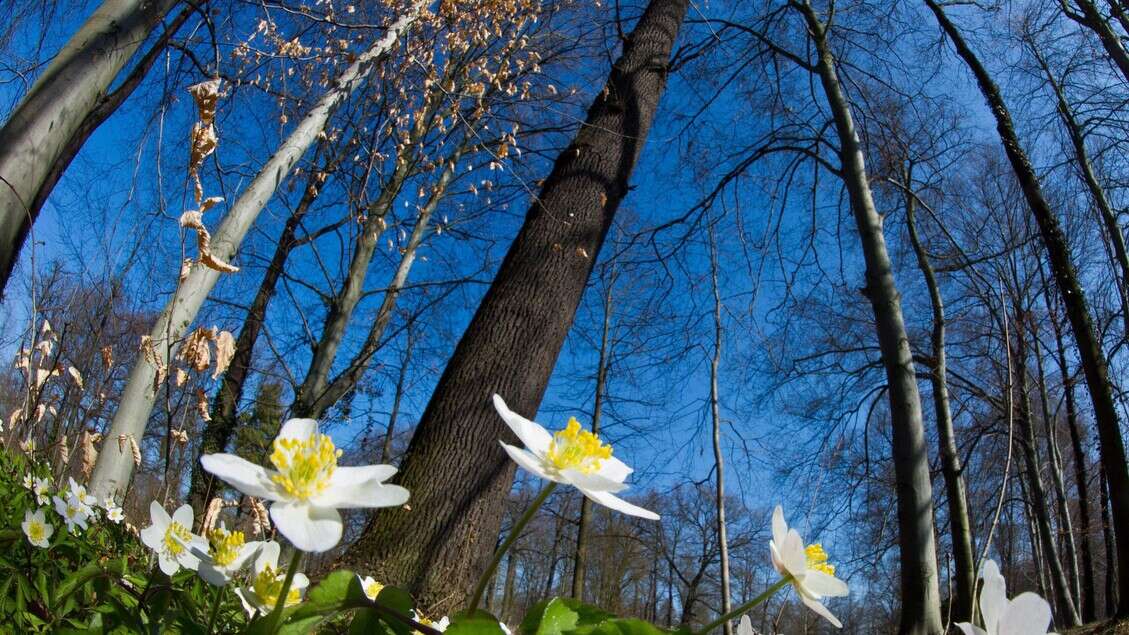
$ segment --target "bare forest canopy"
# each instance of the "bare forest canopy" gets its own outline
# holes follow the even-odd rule
[[[545,597],[573,597],[618,615],[695,631],[756,597],[781,577],[768,552],[777,504],[803,536],[817,536],[851,595],[827,602],[846,632],[939,634],[980,617],[978,575],[995,561],[1012,596],[1030,590],[1049,602],[1058,631],[1129,616],[1129,249],[1129,3],[1122,0],[479,0],[196,0],[0,1],[0,359],[0,438],[8,452],[38,453],[62,482],[69,476],[120,505],[126,521],[144,527],[154,499],[170,510],[187,502],[200,520],[218,498],[232,524],[264,520],[199,458],[226,452],[263,464],[287,419],[314,418],[342,452],[341,465],[392,464],[409,504],[345,511],[342,541],[303,562],[311,580],[343,566],[405,589],[437,616],[464,608],[495,547],[516,537],[483,594],[483,607],[512,626]],[[522,531],[521,516],[542,489],[533,473],[517,470],[497,441],[516,442],[490,398],[497,392],[518,413],[559,431],[574,417],[635,469],[621,499],[661,515],[661,522],[619,514],[562,486]],[[760,632],[822,632],[831,625],[782,592],[749,614]]]

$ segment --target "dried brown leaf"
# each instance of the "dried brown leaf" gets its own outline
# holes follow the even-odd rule
[[[233,335],[229,332],[225,330],[219,332],[215,339],[216,354],[215,368],[211,378],[217,379],[229,366],[235,351],[235,341]]]

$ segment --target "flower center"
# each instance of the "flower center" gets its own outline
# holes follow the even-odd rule
[[[285,578],[284,572],[267,565],[255,577],[252,584],[252,589],[264,607],[273,608],[277,603]],[[299,589],[291,588],[287,594],[285,606],[291,606],[299,603],[301,599]]]
[[[213,561],[217,566],[226,567],[232,564],[238,556],[240,550],[245,543],[244,533],[240,531],[230,532],[223,528],[216,528],[209,532],[208,536],[211,555]]]
[[[829,575],[835,575],[835,567],[827,562],[828,556],[820,543],[814,543],[805,548],[808,569],[820,571]]]
[[[270,478],[289,495],[300,500],[306,500],[321,492],[327,487],[336,468],[341,451],[336,449],[329,435],[313,434],[307,439],[283,438],[275,439],[270,460],[279,472]]]
[[[555,433],[547,451],[546,458],[549,463],[558,470],[572,469],[586,474],[590,474],[599,470],[602,461],[611,457],[612,447],[602,443],[597,435],[583,429],[577,420],[573,417],[569,421],[565,429]]]
[[[167,527],[163,541],[164,546],[167,554],[176,557],[185,551],[184,543],[191,541],[191,535],[188,529],[176,521],[172,521]]]
[[[37,542],[42,541],[45,536],[45,528],[43,524],[36,522],[32,522],[29,527],[29,536],[32,541]]]
[[[384,587],[382,584],[375,581],[371,581],[364,585],[364,592],[369,599],[375,600]]]

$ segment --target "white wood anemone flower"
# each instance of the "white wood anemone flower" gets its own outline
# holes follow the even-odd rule
[[[979,600],[979,604],[984,623],[984,629],[966,622],[956,624],[966,635],[1046,635],[1052,619],[1052,612],[1048,603],[1039,595],[1029,592],[1022,593],[1009,601],[1006,596],[1005,580],[994,560],[987,560],[984,565],[979,577],[983,582]]]
[[[57,495],[52,497],[56,512],[63,517],[67,530],[73,534],[77,535],[80,529],[84,531],[88,528],[87,522],[90,516],[90,509],[72,496],[68,495],[65,499]]]
[[[302,552],[325,552],[339,543],[344,528],[338,508],[375,508],[404,505],[410,493],[402,487],[383,483],[397,472],[396,468],[386,465],[339,467],[336,462],[341,454],[328,435],[319,433],[316,419],[291,419],[285,422],[274,442],[270,459],[273,469],[268,469],[231,454],[209,454],[200,458],[205,469],[245,494],[272,502],[269,515],[280,533]]]
[[[24,520],[20,525],[29,543],[40,548],[47,548],[49,545],[49,540],[54,532],[54,526],[46,521],[43,509],[38,509],[34,511],[26,510]]]
[[[806,546],[796,529],[790,529],[784,519],[782,507],[777,504],[772,517],[772,539],[769,543],[773,567],[791,583],[803,603],[814,612],[826,619],[838,629],[843,625],[821,602],[823,597],[845,597],[849,591],[847,584],[835,576],[835,567],[827,562],[828,557],[819,542]]]
[[[574,486],[595,503],[629,515],[657,521],[661,517],[654,512],[632,504],[614,495],[628,487],[624,482],[633,469],[612,456],[612,448],[600,441],[597,435],[583,429],[575,418],[571,418],[564,430],[551,434],[542,426],[510,410],[502,398],[495,393],[493,400],[495,408],[504,421],[524,445],[524,449],[500,441],[507,454],[520,466],[541,478],[558,483]]]
[[[367,598],[372,601],[376,600],[378,595],[383,590],[384,585],[378,582],[371,576],[362,577],[357,573],[357,577],[362,587],[364,593]]]
[[[268,541],[259,548],[254,564],[253,573],[246,586],[235,590],[249,616],[253,617],[257,613],[268,614],[276,607],[286,576],[286,568],[279,568],[278,561],[281,551],[280,545],[274,541]],[[301,602],[303,593],[309,584],[309,579],[303,573],[297,572],[294,576],[283,607],[293,606]]]
[[[206,551],[207,544],[203,537],[191,533],[190,529],[193,524],[193,511],[191,505],[185,504],[178,508],[171,517],[160,503],[154,500],[150,503],[151,524],[140,532],[141,542],[154,551],[158,557],[159,569],[168,576],[173,576],[181,567],[196,571],[200,563],[197,553],[202,550]]]
[[[207,533],[207,548],[202,550],[195,546],[194,553],[200,562],[197,572],[202,579],[215,586],[224,586],[256,555],[266,543],[261,541],[246,542],[244,533],[240,531],[230,531],[222,524]]]

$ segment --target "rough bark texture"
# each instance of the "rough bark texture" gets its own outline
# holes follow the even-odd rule
[[[932,364],[930,378],[937,430],[941,469],[945,484],[949,510],[949,523],[954,562],[952,577],[955,583],[955,595],[949,622],[971,621],[976,578],[974,550],[969,517],[969,508],[961,463],[954,434],[949,399],[945,343],[946,327],[943,301],[933,267],[919,238],[915,222],[916,197],[908,191],[905,198],[907,225],[910,241],[929,293],[932,313],[931,347],[932,351]],[[909,187],[911,174],[907,171],[905,182]]]
[[[666,83],[670,53],[688,6],[688,0],[652,0],[635,28],[572,144],[561,154],[440,379],[409,446],[398,482],[412,492],[411,510],[381,509],[342,561],[360,570],[374,570],[382,581],[408,588],[428,610],[444,611],[457,605],[487,563],[499,529],[501,504],[512,481],[514,466],[499,447],[498,439],[513,439],[489,403],[491,392],[503,395],[514,410],[529,416],[535,415],[592,267],[619,204],[628,191],[628,183]]]
[[[57,167],[71,161],[80,144],[113,110],[102,108],[104,114],[90,118],[105,98],[110,85],[153,28],[179,0],[105,0],[70,39],[20,102],[0,131],[0,293],[5,287],[19,253],[39,210],[61,173]],[[137,86],[139,79],[121,93],[119,103]]]
[[[1074,266],[1068,243],[1058,220],[1044,196],[1037,176],[1017,137],[1011,117],[998,88],[948,17],[934,0],[925,0],[961,57],[972,71],[997,123],[997,130],[1028,205],[1038,225],[1057,286],[1062,296],[1072,330],[1094,410],[1102,463],[1109,481],[1110,508],[1117,545],[1117,569],[1122,585],[1129,575],[1129,472],[1105,355],[1094,329],[1091,314]],[[1118,616],[1129,616],[1129,593],[1119,592]]]
[[[302,198],[287,221],[277,242],[274,253],[254,298],[248,308],[235,344],[235,350],[213,402],[211,420],[205,426],[198,451],[199,455],[224,452],[238,424],[237,410],[250,371],[255,346],[265,320],[267,307],[272,299],[288,258],[295,245],[296,231],[303,218],[320,191],[319,172],[311,171]],[[193,507],[196,516],[202,523],[205,506],[214,495],[214,477],[202,469],[198,460],[193,465],[188,501]]]
[[[816,68],[833,116],[839,142],[840,168],[861,242],[866,265],[866,284],[864,291],[872,306],[883,365],[887,379],[892,430],[892,447],[896,486],[899,537],[901,610],[899,632],[906,635],[939,635],[944,631],[941,616],[928,455],[915,367],[901,309],[901,304],[884,238],[881,218],[874,205],[862,150],[849,102],[841,85],[824,26],[810,6],[802,5],[809,32],[819,55]]]
[[[420,1],[390,26],[385,34],[347,68],[275,152],[229,210],[213,237],[213,253],[219,258],[230,262],[250,227],[290,170],[324,129],[332,113],[362,82],[374,65],[391,50],[403,32],[415,22],[424,3]],[[150,333],[157,355],[165,367],[221,274],[197,263],[180,283],[175,293],[158,317]],[[125,434],[141,441],[156,398],[156,367],[140,356],[134,363],[106,438],[116,439]],[[118,451],[115,443],[109,449],[100,453],[89,486],[91,492],[102,498],[119,495],[128,488],[134,467],[129,451]]]

